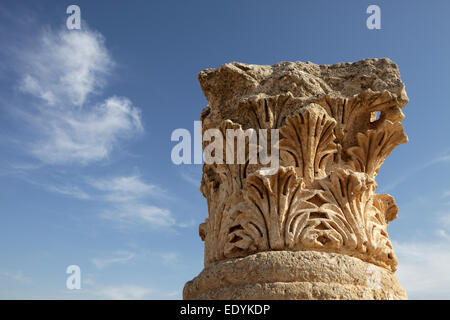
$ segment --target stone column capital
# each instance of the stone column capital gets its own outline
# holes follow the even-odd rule
[[[383,286],[375,290],[370,286],[357,294],[353,298],[405,298],[406,294],[396,281],[395,290],[388,288],[393,282],[397,261],[387,230],[388,223],[396,218],[398,210],[391,195],[375,193],[377,186],[375,179],[383,162],[395,147],[408,141],[401,122],[404,117],[402,110],[408,100],[397,66],[390,59],[367,59],[354,63],[341,63],[333,65],[318,65],[308,62],[281,62],[271,66],[250,65],[236,62],[226,64],[217,69],[207,69],[199,73],[198,77],[209,104],[201,113],[202,130],[217,129],[225,136],[220,149],[215,149],[215,158],[219,153],[232,162],[206,163],[203,168],[201,190],[207,200],[209,214],[205,222],[200,225],[200,236],[205,242],[205,273],[215,274],[211,268],[223,268],[224,264],[242,263],[245,259],[257,269],[265,266],[247,257],[263,252],[268,254],[268,260],[279,257],[296,260],[315,255],[312,261],[326,261],[339,279],[339,268],[333,268],[329,261],[330,255],[342,255],[343,264],[353,265],[356,278],[365,277],[355,273],[373,268],[381,275]],[[220,295],[222,283],[216,281],[216,287],[201,286],[195,280],[186,285],[184,298],[259,298],[340,298],[332,295],[309,295],[303,292],[308,286],[291,287],[297,293],[284,296],[278,291],[239,295],[238,284],[233,287],[233,294]],[[277,155],[277,168],[250,157],[251,146],[255,144],[266,143],[268,154]],[[242,137],[241,150],[234,136],[226,136],[229,129],[244,132],[249,129],[266,133],[251,141],[250,135]],[[320,276],[301,279],[302,270],[298,269],[298,278],[289,282],[325,282]],[[281,274],[278,280],[274,269],[266,283],[283,282]],[[243,157],[225,155],[226,151],[233,150],[237,153],[244,150]],[[243,286],[257,286],[258,280],[247,282],[241,277]],[[216,141],[208,141],[202,146],[209,151]],[[344,286],[351,284],[341,279],[332,283]],[[271,145],[269,140],[277,136],[276,144]],[[290,269],[303,265],[290,263]],[[341,298],[352,298],[351,294],[343,294]],[[241,270],[245,276],[245,265]]]

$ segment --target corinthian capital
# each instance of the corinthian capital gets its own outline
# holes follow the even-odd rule
[[[314,259],[311,263],[326,262],[342,286],[353,283],[339,277],[339,268],[335,270],[330,260],[337,256],[355,269],[355,273],[365,270],[373,276],[374,269],[383,280],[379,287],[363,286],[348,296],[338,290],[323,298],[355,298],[365,294],[380,298],[402,298],[407,297],[393,274],[398,263],[387,231],[388,223],[396,218],[398,210],[391,195],[377,193],[375,179],[383,162],[395,147],[408,141],[401,122],[404,117],[401,109],[409,102],[397,67],[390,59],[368,59],[353,63],[341,63],[333,65],[317,65],[307,62],[283,62],[270,66],[263,66],[232,63],[200,72],[199,80],[209,103],[202,113],[203,131],[214,128],[224,132],[226,128],[264,130],[269,132],[268,136],[279,134],[279,142],[270,147],[270,152],[279,155],[278,168],[267,174],[268,163],[252,162],[248,152],[256,141],[244,140],[244,161],[232,163],[212,163],[204,165],[201,189],[208,202],[208,218],[200,227],[200,234],[205,243],[205,273],[226,268],[224,264],[247,262],[253,269],[264,268],[258,262],[262,252],[270,259],[278,259],[282,265],[284,259]],[[256,298],[261,297],[300,298],[306,289],[299,289],[291,295],[284,296],[266,288],[251,297],[247,291],[218,284],[214,287],[199,283],[201,276],[186,285],[184,298]],[[255,286],[258,280],[249,275],[240,280],[240,285]],[[280,283],[274,266],[273,273],[265,283]],[[235,142],[235,137],[223,140],[224,149]],[[323,283],[323,279],[308,279],[296,282]],[[292,269],[297,268],[291,262],[284,261]]]

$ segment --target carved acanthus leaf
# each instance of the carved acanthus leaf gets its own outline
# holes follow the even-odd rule
[[[388,194],[375,194],[374,197],[374,206],[379,210],[383,217],[385,222],[387,223],[397,218],[398,211],[398,207],[396,206],[394,198],[390,195]]]
[[[337,216],[347,222],[348,229],[350,233],[345,236],[348,240],[343,244],[350,249],[356,249],[363,252],[365,251],[365,245],[368,239],[362,227],[364,222],[366,209],[370,204],[370,195],[374,188],[374,181],[370,179],[364,174],[342,169],[337,169],[328,177],[319,181],[320,185],[324,191],[323,195],[328,203],[335,204],[334,208],[338,208],[337,212]]]
[[[345,169],[338,169],[331,173],[330,177],[320,180],[319,183],[324,191],[323,195],[328,203],[335,204],[334,209],[337,209],[333,217],[337,218],[341,221],[346,221],[347,231],[345,236],[346,240],[343,244],[342,250],[348,252],[356,252],[356,256],[363,255],[374,263],[395,270],[397,262],[393,253],[392,246],[386,232],[387,225],[383,215],[373,201],[374,192],[376,185],[374,180],[364,173],[360,173]]]
[[[351,160],[350,165],[354,170],[367,173],[370,177],[375,177],[385,159],[392,151],[397,146],[408,141],[407,137],[403,130],[402,124],[398,122],[393,123],[393,122],[386,120],[378,128],[369,130],[365,134],[361,133],[357,133],[357,146],[351,147],[346,150]]]
[[[298,178],[295,170],[291,167],[280,167],[278,174],[267,176],[258,173],[250,175],[247,179],[247,191],[246,196],[253,205],[253,210],[264,219],[269,244],[271,249],[281,249],[293,246],[298,232],[302,230],[301,226],[304,222],[307,216],[301,217],[300,215],[304,213],[304,209],[315,208],[312,204],[307,202],[307,199],[311,198],[316,194],[312,191],[306,190],[302,179]]]
[[[235,207],[239,207],[243,202],[242,191],[242,171],[243,165],[204,165],[202,181],[200,189],[207,200],[208,205],[209,217],[204,223],[200,225],[199,231],[200,235],[205,242],[206,249],[205,252],[205,262],[211,262],[225,258],[224,251],[224,246],[227,240],[229,227],[233,220],[229,216]],[[210,245],[215,247],[210,249]]]
[[[337,152],[337,147],[335,143],[334,128],[337,122],[328,116],[324,109],[319,105],[315,104],[311,104],[301,110],[299,114],[286,120],[286,125],[280,129],[281,136],[280,143],[280,156],[282,165],[289,166],[294,166],[308,185],[312,183],[315,178],[326,176],[325,169],[333,160],[333,154]]]
[[[266,251],[269,247],[267,235],[267,227],[264,218],[250,209],[248,205],[241,204],[230,209],[230,213],[225,214],[230,217],[229,221],[225,221],[226,230],[222,230],[227,234],[223,245],[224,251],[224,256],[228,258],[242,256],[258,251]]]

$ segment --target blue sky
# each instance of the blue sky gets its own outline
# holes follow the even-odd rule
[[[179,299],[184,283],[198,274],[203,266],[203,245],[198,235],[198,225],[207,215],[206,202],[200,193],[201,165],[174,166],[169,155],[175,143],[170,141],[172,131],[178,128],[192,129],[206,103],[196,77],[199,71],[233,61],[256,64],[272,64],[282,61],[309,61],[319,64],[330,64],[373,57],[387,57],[398,64],[410,101],[404,110],[406,117],[403,123],[410,142],[397,148],[385,162],[377,179],[379,193],[386,192],[394,196],[399,207],[399,218],[392,222],[388,230],[399,259],[398,277],[411,298],[450,298],[450,128],[450,82],[450,41],[446,36],[450,30],[449,1],[266,1],[15,1],[6,0],[0,6],[0,298],[119,299]],[[66,9],[71,3],[81,7],[82,31],[69,31],[66,27]],[[82,274],[82,290],[66,290],[66,267],[79,264]],[[368,30],[366,9],[372,3],[381,7],[381,30]]]

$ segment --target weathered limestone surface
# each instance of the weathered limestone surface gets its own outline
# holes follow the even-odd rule
[[[200,236],[205,242],[205,270],[195,279],[187,283],[184,290],[184,299],[241,299],[252,298],[287,299],[369,299],[406,298],[406,294],[398,283],[394,274],[397,262],[387,231],[388,223],[396,218],[398,210],[391,195],[374,193],[377,187],[375,179],[382,163],[395,147],[408,141],[401,123],[404,116],[401,110],[407,103],[408,99],[396,65],[388,59],[368,59],[353,63],[341,63],[333,65],[317,65],[307,62],[282,62],[272,66],[262,66],[233,63],[226,64],[218,69],[208,69],[199,73],[199,80],[209,103],[201,115],[203,129],[218,128],[223,132],[227,129],[279,129],[280,168],[274,175],[268,175],[262,170],[266,165],[250,164],[248,160],[243,164],[204,164],[201,190],[208,201],[209,217],[200,226]],[[375,285],[371,282],[376,277]]]
[[[270,251],[254,254],[243,258],[227,259],[207,265],[200,275],[186,285],[183,293],[184,299],[313,299],[407,299],[406,293],[400,285],[393,273],[385,269],[349,256],[340,254],[312,251]]]

